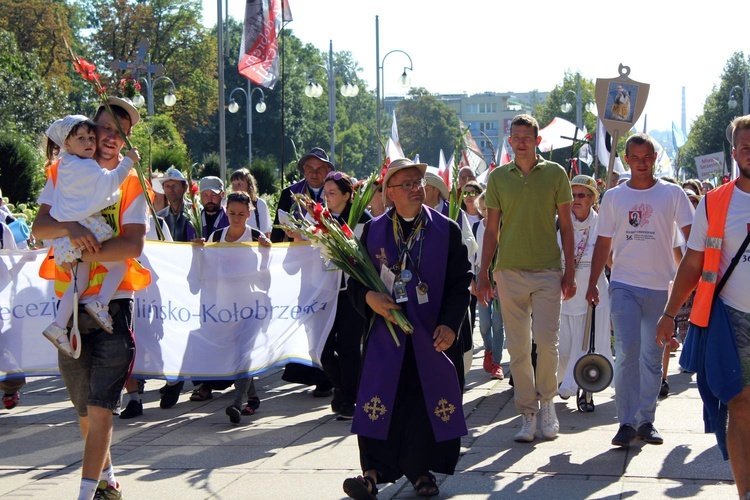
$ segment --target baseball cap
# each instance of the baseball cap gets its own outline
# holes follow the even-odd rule
[[[201,179],[199,184],[199,188],[200,192],[210,190],[215,193],[219,193],[224,191],[224,185],[220,178],[213,176],[208,176]]]

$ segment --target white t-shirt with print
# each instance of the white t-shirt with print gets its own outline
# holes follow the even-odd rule
[[[725,226],[725,232],[722,247],[719,276],[723,275],[750,230],[750,194],[744,192],[735,186],[731,198]],[[750,281],[750,248],[745,251],[721,292],[720,296],[725,303],[731,307],[746,312],[750,312],[750,295],[747,289],[747,285]],[[708,226],[704,196],[698,205],[687,248],[704,253]]]
[[[612,238],[613,261],[611,281],[654,290],[668,290],[670,281],[674,279],[676,268],[672,250],[674,242],[674,224],[681,228],[692,224],[694,210],[687,196],[680,186],[658,180],[651,188],[643,190],[632,189],[627,184],[623,184],[607,192],[599,212],[598,231],[600,236]]]

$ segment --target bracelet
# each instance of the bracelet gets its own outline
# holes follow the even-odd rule
[[[669,314],[665,312],[663,312],[662,316],[669,318],[674,321],[675,320],[675,316]]]

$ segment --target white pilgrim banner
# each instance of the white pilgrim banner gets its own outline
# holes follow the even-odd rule
[[[264,248],[249,244],[208,244],[204,246],[148,241],[140,262],[152,272],[152,285],[134,295],[136,349],[135,374],[154,378],[207,380],[234,378],[239,374],[257,374],[272,367],[294,362],[318,366],[327,333],[333,323],[341,273],[326,271],[318,250],[306,245],[283,245]],[[58,374],[56,348],[40,334],[53,319],[56,300],[51,282],[39,278],[38,271],[47,251],[3,251],[0,255],[0,381],[11,374],[33,376]]]

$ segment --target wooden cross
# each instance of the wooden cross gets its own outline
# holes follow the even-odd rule
[[[148,76],[147,79],[150,80],[150,74],[158,75],[162,74],[165,69],[162,64],[154,65],[150,64],[150,56],[147,55],[147,50],[150,45],[147,38],[142,38],[139,43],[138,50],[135,60],[131,62],[123,62],[118,59],[112,60],[109,67],[114,72],[121,70],[131,72],[131,77],[137,81],[141,75],[141,72],[145,72]],[[148,57],[148,62],[144,61]]]

